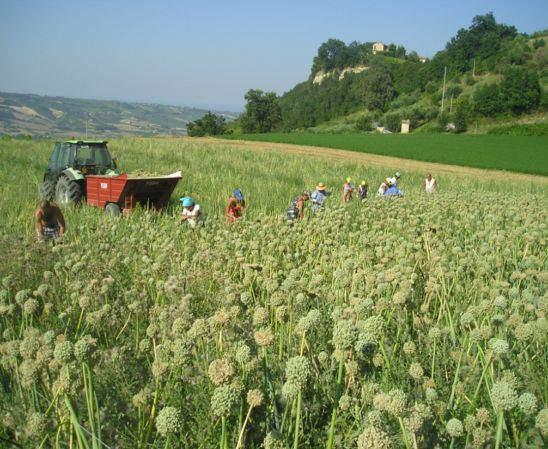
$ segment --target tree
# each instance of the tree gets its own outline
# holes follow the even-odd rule
[[[479,87],[474,94],[475,111],[484,116],[494,116],[502,112],[505,108],[501,97],[501,93],[499,85],[494,83]]]
[[[473,17],[472,25],[467,29],[460,29],[447,45],[445,51],[438,54],[435,59],[439,59],[443,65],[447,65],[450,72],[454,70],[461,72],[465,72],[471,68],[474,58],[483,59],[487,58],[495,54],[501,47],[502,40],[514,38],[518,33],[515,27],[497,23],[495,17],[491,12],[486,14]]]
[[[364,89],[363,93],[364,103],[369,110],[378,110],[385,111],[387,107],[394,97],[394,91],[392,78],[390,72],[383,68],[374,68],[367,72],[364,78],[363,89]]]
[[[244,97],[247,102],[245,110],[240,119],[242,130],[246,133],[265,133],[270,132],[276,128],[281,122],[281,111],[277,95],[273,92],[264,92],[258,89],[250,89]]]
[[[503,99],[505,108],[510,110],[516,114],[527,112],[539,106],[541,94],[541,89],[538,77],[536,73],[520,67],[510,67],[506,72],[500,87],[501,96]]]
[[[333,70],[333,69],[342,67],[346,54],[346,45],[343,41],[336,39],[330,39],[319,47],[317,55],[313,61],[312,73],[313,75],[319,71],[322,70],[326,72]]]
[[[397,47],[395,56],[399,58],[405,58],[406,54],[406,50],[404,46],[401,45]]]
[[[212,135],[210,136],[225,134],[227,130],[225,117],[208,112],[202,118],[189,123],[187,126],[187,132],[189,136],[194,137],[199,137],[207,135]]]
[[[467,97],[465,97],[458,100],[454,118],[455,130],[456,133],[461,133],[467,131],[467,123],[471,110],[471,106],[469,101]]]

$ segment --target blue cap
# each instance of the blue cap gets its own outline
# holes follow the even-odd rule
[[[194,204],[194,200],[190,197],[181,197],[180,200],[184,208],[185,207],[189,207],[193,205]]]

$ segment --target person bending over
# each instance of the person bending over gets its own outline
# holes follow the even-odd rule
[[[41,200],[35,211],[35,227],[38,238],[43,241],[54,240],[64,235],[66,231],[66,223],[62,212],[58,205],[47,200]]]

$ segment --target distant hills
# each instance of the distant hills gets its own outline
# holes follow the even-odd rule
[[[207,111],[202,109],[155,104],[83,99],[0,92],[0,134],[19,135],[30,135],[40,137],[48,137],[85,136],[87,126],[87,135],[105,137],[123,135],[143,136],[166,135],[185,135],[189,122],[202,117]],[[234,120],[238,114],[216,111],[229,121]]]

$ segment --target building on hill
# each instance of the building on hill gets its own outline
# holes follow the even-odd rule
[[[372,53],[374,54],[381,53],[386,51],[388,47],[385,44],[381,42],[375,42],[372,47]]]
[[[429,58],[424,56],[419,56],[419,60],[421,63],[425,63],[429,61]]]

